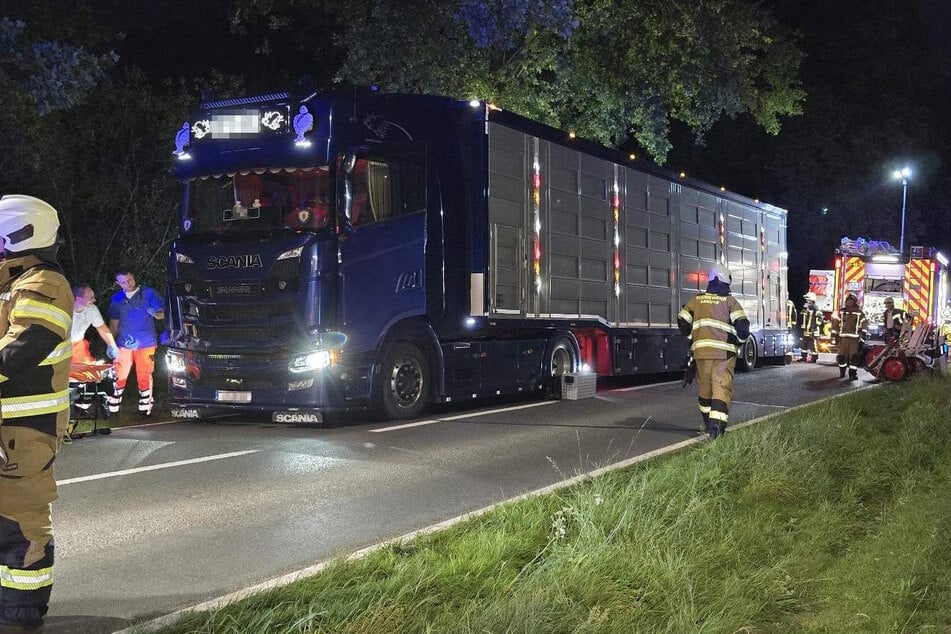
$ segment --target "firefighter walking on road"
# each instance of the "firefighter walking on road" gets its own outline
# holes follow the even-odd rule
[[[837,344],[837,360],[841,378],[845,378],[846,370],[848,371],[850,382],[858,379],[857,372],[861,357],[862,341],[868,326],[867,320],[863,310],[859,307],[857,297],[850,292],[845,299],[845,305],[832,320],[832,335]]]
[[[59,224],[56,210],[42,200],[21,194],[0,197],[0,234],[4,247],[4,258],[0,265],[0,454],[0,632],[41,632],[52,588],[54,547],[51,520],[51,502],[58,497],[52,467],[61,440],[66,432],[68,417],[68,377],[71,355],[70,336],[73,296],[56,260],[56,241]]]
[[[697,295],[686,303],[678,315],[678,326],[681,333],[691,339],[691,349],[696,365],[696,377],[698,385],[698,401],[705,428],[711,439],[715,439],[724,433],[727,426],[733,391],[734,370],[739,346],[744,343],[749,335],[749,321],[741,305],[730,293],[731,274],[725,265],[712,267],[708,275],[708,285],[705,293]]]
[[[818,340],[822,332],[823,320],[823,315],[816,305],[817,295],[813,292],[807,292],[804,296],[805,304],[799,314],[800,320],[800,330],[802,334],[801,349],[801,361],[816,363],[818,359]]]

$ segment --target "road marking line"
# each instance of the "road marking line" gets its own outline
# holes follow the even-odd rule
[[[544,401],[546,402],[535,403],[472,413],[421,421],[369,430],[372,433],[379,433],[433,424],[440,422],[445,422],[510,411],[555,404],[558,401]]]
[[[645,385],[622,388],[610,390],[606,390],[606,392],[625,392],[646,389],[662,386],[672,385],[682,383],[679,379],[674,381],[664,382],[660,383]]]
[[[372,433],[377,433],[397,430],[432,424],[439,422],[438,418],[433,420],[427,420],[393,426],[368,430]]]
[[[495,503],[481,509],[469,512],[394,538],[379,542],[355,551],[343,559],[348,562],[357,561],[392,544],[401,544],[421,536],[435,533],[467,520],[484,515],[500,506],[554,492],[598,476],[707,441],[707,435],[698,436],[575,476],[515,497]],[[313,565],[228,594],[153,619],[116,632],[113,634],[142,634],[173,625],[187,615],[198,612],[205,612],[221,608],[268,590],[284,587],[294,582],[320,573],[338,558],[332,558]],[[821,399],[800,404],[786,409],[793,411],[815,404],[840,398],[864,389],[870,389],[880,384],[873,384]],[[729,426],[731,430],[749,426],[777,416],[778,412],[765,415]]]
[[[444,421],[448,421],[492,414],[529,408],[552,405],[559,401],[544,401],[541,402],[509,407],[486,411],[467,414],[463,414],[439,419]]]
[[[215,455],[172,462],[133,468],[116,471],[83,476],[57,481],[58,486],[110,478],[126,475],[149,471],[165,469],[174,467],[211,461],[251,454],[260,451],[257,449],[252,449]]]

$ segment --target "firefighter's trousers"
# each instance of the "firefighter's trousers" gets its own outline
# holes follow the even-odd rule
[[[57,439],[32,429],[5,424],[0,425],[0,433],[8,461],[0,476],[0,625],[13,625],[28,628],[38,627],[46,614],[52,586],[54,550],[50,501],[56,497],[56,485],[52,471]]]
[[[118,357],[115,362],[116,378],[116,387],[114,395],[109,398],[109,411],[114,414],[119,412],[125,387],[133,365],[136,371],[136,380],[139,393],[138,411],[145,414],[151,414],[154,402],[153,391],[153,375],[156,346],[144,348],[132,349],[120,347]]]
[[[808,333],[804,333],[802,337],[801,346],[801,358],[804,362],[806,360],[807,354],[811,354],[813,359],[816,359],[818,355],[818,338]]]
[[[696,359],[699,409],[704,419],[705,425],[714,424],[718,425],[721,431],[725,428],[728,421],[730,404],[732,399],[733,391],[734,370],[736,361],[736,356],[726,359]]]
[[[860,361],[861,343],[859,338],[855,337],[848,337],[840,336],[837,344],[838,348],[837,361],[840,369],[848,368],[850,372],[857,372]]]

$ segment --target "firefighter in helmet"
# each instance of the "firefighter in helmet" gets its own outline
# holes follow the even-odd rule
[[[54,547],[51,523],[51,504],[57,495],[52,466],[68,424],[68,377],[71,355],[70,337],[73,294],[55,258],[59,223],[56,210],[44,201],[24,194],[0,197],[0,232],[5,256],[0,264],[0,632],[41,632],[52,588]]]
[[[840,374],[840,378],[844,378],[847,369],[850,381],[858,380],[857,372],[860,361],[863,339],[866,335],[868,325],[866,316],[859,305],[856,295],[850,293],[846,296],[843,308],[833,317],[832,330],[832,335],[837,344],[837,358]]]
[[[816,305],[816,293],[809,291],[804,296],[805,303],[799,315],[800,319],[800,329],[802,334],[801,349],[801,362],[809,361],[815,363],[818,359],[818,340],[822,332],[823,320],[823,315]]]
[[[678,327],[681,333],[691,339],[691,349],[696,365],[696,377],[698,384],[698,403],[705,427],[712,440],[725,433],[733,391],[734,370],[739,346],[744,343],[749,335],[749,321],[741,305],[730,293],[731,273],[725,265],[716,265],[709,271],[707,291],[694,297],[684,305],[678,316]]]
[[[907,317],[905,311],[895,307],[895,303],[893,297],[886,297],[884,301],[885,310],[882,315],[883,325],[883,338],[887,344],[899,337],[903,326]]]

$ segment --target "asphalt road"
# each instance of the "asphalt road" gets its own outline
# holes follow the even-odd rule
[[[177,422],[119,429],[109,436],[81,439],[65,447],[55,465],[61,498],[53,505],[57,554],[55,580],[47,632],[107,632],[184,608],[491,504],[698,435],[695,385],[683,390],[678,382],[631,387],[601,385],[595,398],[577,401],[525,400],[442,409],[409,427],[359,420],[335,429],[295,428],[264,423],[227,421]],[[860,370],[860,382],[840,381],[835,367],[796,363],[738,375],[731,421],[747,420],[864,386],[873,379]]]

